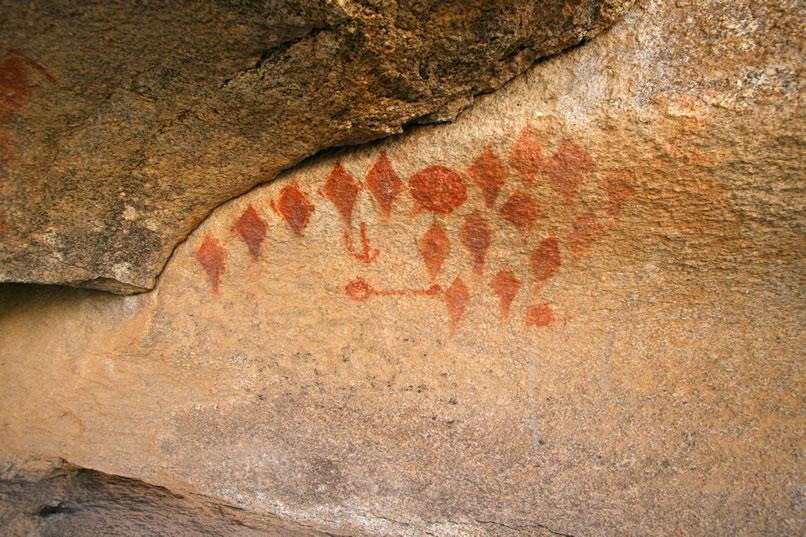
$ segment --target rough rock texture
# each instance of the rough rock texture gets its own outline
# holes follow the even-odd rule
[[[52,461],[19,461],[6,459],[0,468],[0,524],[4,537],[89,537],[101,535],[108,537],[208,536],[213,537],[337,537],[332,534],[282,521],[274,517],[259,515],[219,504],[211,504],[205,499],[174,494],[164,488]]]
[[[174,247],[216,206],[324,148],[362,142],[400,131],[406,123],[442,121],[453,117],[478,94],[492,91],[542,57],[589,39],[622,15],[634,0],[531,1],[477,0],[395,2],[371,0],[275,0],[267,2],[190,1],[146,3],[123,1],[84,2],[0,0],[0,267],[0,280],[92,286],[125,294],[151,288]]]
[[[78,466],[132,478],[346,535],[504,537],[555,534],[580,536],[797,536],[806,533],[804,510],[806,265],[802,22],[799,2],[639,1],[625,18],[587,45],[541,63],[495,94],[483,97],[453,124],[421,127],[382,143],[319,156],[218,209],[176,250],[152,293],[122,298],[91,291],[6,286],[0,304],[0,449],[19,456],[63,458]]]

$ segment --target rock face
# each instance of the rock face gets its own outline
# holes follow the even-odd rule
[[[367,141],[400,131],[403,124],[450,120],[478,94],[492,91],[539,59],[589,39],[622,15],[633,0],[513,2],[500,0],[411,2],[282,0],[252,3],[193,1],[163,3],[31,1],[0,1],[0,239],[0,281],[70,284],[128,293],[151,288],[174,247],[216,206],[324,148]]]
[[[797,2],[779,0],[755,3],[640,0],[625,18],[590,43],[540,63],[448,125],[421,126],[379,143],[321,155],[215,210],[175,251],[152,293],[121,297],[88,290],[5,287],[0,304],[0,450],[22,457],[61,457],[72,464],[165,487],[344,536],[677,536],[802,535],[804,531],[804,382],[806,247],[802,31]]]
[[[284,537],[333,537],[315,529],[217,504],[211,504],[204,499],[178,495],[160,487],[152,486],[133,480],[75,467],[54,461],[37,461],[33,465],[28,461],[4,460],[0,476],[0,526],[5,536],[83,537],[101,535],[112,537],[160,537],[164,535],[206,537],[264,537],[268,535]]]

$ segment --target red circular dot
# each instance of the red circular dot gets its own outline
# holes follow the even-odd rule
[[[467,189],[459,174],[443,166],[434,165],[420,171],[410,178],[409,185],[411,195],[421,206],[436,213],[447,214],[463,204],[467,198]]]

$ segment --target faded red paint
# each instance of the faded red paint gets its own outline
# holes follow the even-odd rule
[[[360,184],[348,173],[339,160],[337,160],[332,170],[324,187],[324,194],[336,207],[346,227],[350,227],[352,223],[352,217],[354,206],[360,190]]]
[[[423,236],[419,242],[418,247],[423,256],[431,281],[435,280],[444,262],[447,258],[451,250],[449,238],[448,237],[438,222],[434,221],[429,229]]]
[[[357,259],[363,263],[368,264],[372,263],[379,256],[379,251],[372,248],[367,236],[366,227],[366,223],[362,222],[360,225],[360,229],[362,245],[362,250],[358,251],[352,244],[352,234],[350,228],[345,228],[344,233],[344,237],[345,245],[349,252]]]
[[[27,71],[28,66],[35,69],[53,83],[54,79],[41,65],[18,53],[10,51],[0,63],[0,119],[8,119],[23,107],[27,100],[31,97],[36,86],[31,81]]]
[[[503,218],[513,224],[521,234],[527,235],[533,226],[539,214],[539,209],[537,203],[526,193],[518,189],[501,208],[500,212]]]
[[[435,165],[424,169],[411,177],[409,181],[410,193],[419,206],[440,214],[448,214],[465,202],[467,198],[467,189],[458,173],[443,166]]]
[[[454,332],[460,321],[464,315],[470,298],[469,291],[460,277],[457,277],[445,293],[445,300],[451,323],[451,332]]]
[[[306,196],[295,186],[286,186],[281,191],[279,199],[276,204],[272,201],[272,206],[286,221],[297,236],[303,236],[310,217],[314,210],[313,204],[309,202]]]
[[[549,326],[554,323],[556,319],[549,304],[538,304],[528,310],[525,319],[526,326],[539,327],[544,327]]]
[[[558,246],[557,238],[552,236],[542,241],[538,247],[532,254],[530,259],[532,271],[538,288],[542,287],[545,283],[559,268],[561,264],[561,258]]]
[[[17,112],[31,96],[34,88],[29,79],[26,68],[28,63],[24,57],[16,54],[9,54],[0,64],[0,119],[7,119]]]
[[[366,181],[367,186],[380,208],[382,214],[386,217],[390,217],[392,207],[396,199],[404,187],[404,183],[394,170],[385,152],[381,151],[379,156],[371,169],[367,174]]]
[[[502,186],[508,178],[508,170],[506,166],[492,150],[490,147],[487,147],[471,166],[467,171],[470,176],[479,187],[484,197],[486,207],[490,208],[494,206],[497,197]]]
[[[542,154],[542,148],[533,129],[528,125],[522,132],[517,142],[509,154],[509,160],[516,169],[523,180],[528,183],[535,183],[539,171],[543,163]]]
[[[367,300],[373,296],[438,296],[442,291],[439,285],[435,284],[424,290],[395,290],[379,291],[373,288],[368,281],[361,277],[357,277],[345,286],[345,293],[354,300],[362,302]]]
[[[256,260],[260,258],[261,245],[266,235],[268,227],[264,220],[258,214],[251,203],[234,224],[233,228],[242,238],[246,244],[252,257]]]
[[[580,185],[593,167],[592,159],[585,149],[570,141],[565,141],[545,166],[544,173],[561,194],[566,202],[571,202],[576,198]]]
[[[596,216],[591,210],[579,216],[573,223],[573,229],[567,237],[566,241],[572,253],[575,257],[579,257],[583,255],[588,248],[600,237],[604,230],[598,221]]]
[[[492,231],[490,227],[478,211],[474,211],[466,218],[461,235],[461,240],[473,259],[474,263],[473,271],[477,274],[482,274],[487,252],[491,243]]]
[[[508,270],[503,270],[497,275],[491,283],[491,287],[499,298],[502,318],[504,319],[508,318],[511,305],[520,288],[520,281],[512,271]]]
[[[226,250],[221,246],[217,240],[207,234],[200,247],[196,250],[195,257],[206,273],[213,293],[218,295],[221,276],[225,270],[225,261],[227,254]]]
[[[608,197],[609,203],[609,212],[615,217],[620,215],[623,205],[633,196],[634,186],[634,178],[629,174],[625,172],[619,172],[608,175],[602,182],[602,186]]]

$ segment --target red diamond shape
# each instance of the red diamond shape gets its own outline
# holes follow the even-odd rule
[[[514,147],[509,154],[509,160],[516,169],[524,181],[528,183],[532,183],[536,182],[536,176],[542,165],[542,149],[538,141],[535,133],[531,126],[527,126],[522,132]]]
[[[404,184],[392,167],[391,163],[387,157],[385,152],[381,151],[379,156],[375,163],[369,172],[366,179],[366,183],[370,191],[380,207],[381,212],[384,216],[389,217],[391,213],[391,209],[394,202],[404,187]]]
[[[246,244],[253,258],[257,260],[260,255],[261,244],[265,237],[268,227],[266,223],[262,220],[250,202],[248,207],[236,222],[233,227],[240,235]]]
[[[488,146],[475,161],[468,170],[468,173],[479,187],[485,199],[486,207],[490,208],[494,205],[499,192],[508,177],[508,171],[505,165],[492,150]]]
[[[464,315],[470,296],[467,288],[461,278],[457,277],[445,293],[445,298],[446,304],[451,320],[451,331],[454,332],[459,322]]]
[[[531,197],[519,189],[513,194],[505,204],[501,207],[500,212],[503,218],[511,223],[524,235],[528,234],[539,214],[538,205]]]
[[[448,256],[450,252],[450,243],[448,237],[440,225],[435,221],[419,242],[419,249],[422,254],[431,280],[435,279],[445,260]]]
[[[339,160],[337,160],[329,176],[324,188],[325,195],[336,207],[339,212],[344,223],[347,227],[351,227],[353,209],[361,186],[357,182],[345,169]]]

